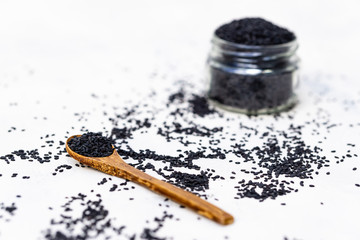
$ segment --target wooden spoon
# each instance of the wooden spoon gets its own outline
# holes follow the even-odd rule
[[[179,203],[192,209],[199,214],[219,223],[225,225],[233,223],[234,219],[231,215],[217,207],[193,194],[180,188],[176,187],[173,185],[157,179],[127,164],[119,155],[115,149],[114,150],[112,155],[105,157],[89,157],[81,155],[71,150],[68,144],[69,140],[75,137],[79,137],[82,135],[76,135],[69,138],[66,143],[66,149],[70,156],[82,163],[108,174],[124,178],[142,185],[147,188],[155,192],[163,195],[174,201]]]

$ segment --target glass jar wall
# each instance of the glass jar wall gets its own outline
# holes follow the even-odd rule
[[[207,64],[207,77],[209,81],[209,88],[208,95],[209,99],[217,105],[228,110],[249,114],[258,114],[275,113],[286,110],[292,107],[296,104],[297,100],[295,93],[295,89],[298,82],[298,70],[299,60],[296,54],[298,45],[296,40],[284,44],[260,46],[256,45],[253,46],[234,43],[223,40],[214,35],[212,42],[212,48],[210,52]]]

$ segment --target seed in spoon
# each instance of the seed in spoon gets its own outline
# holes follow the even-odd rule
[[[81,155],[89,157],[105,157],[110,156],[113,152],[114,150],[112,146],[112,142],[111,139],[104,137],[100,132],[98,133],[89,132],[78,137],[73,138],[68,142],[68,146],[75,152]]]

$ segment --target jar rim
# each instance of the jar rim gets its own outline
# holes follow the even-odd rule
[[[297,38],[289,42],[284,43],[280,44],[268,45],[253,45],[241,44],[228,41],[223,39],[219,37],[214,33],[213,35],[212,42],[213,42],[230,46],[235,48],[252,50],[267,49],[275,49],[288,48],[292,46],[297,45]]]

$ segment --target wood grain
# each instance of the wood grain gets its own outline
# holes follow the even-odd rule
[[[66,144],[66,149],[70,156],[82,163],[108,174],[123,178],[139,184],[155,192],[163,195],[174,201],[179,203],[195,211],[199,214],[221,224],[226,225],[233,223],[234,219],[233,216],[212,204],[191,193],[166,182],[157,179],[129,165],[120,157],[115,149],[114,150],[113,154],[107,157],[88,157],[80,155],[70,149],[68,143],[71,138],[81,136],[77,135],[69,138]]]

